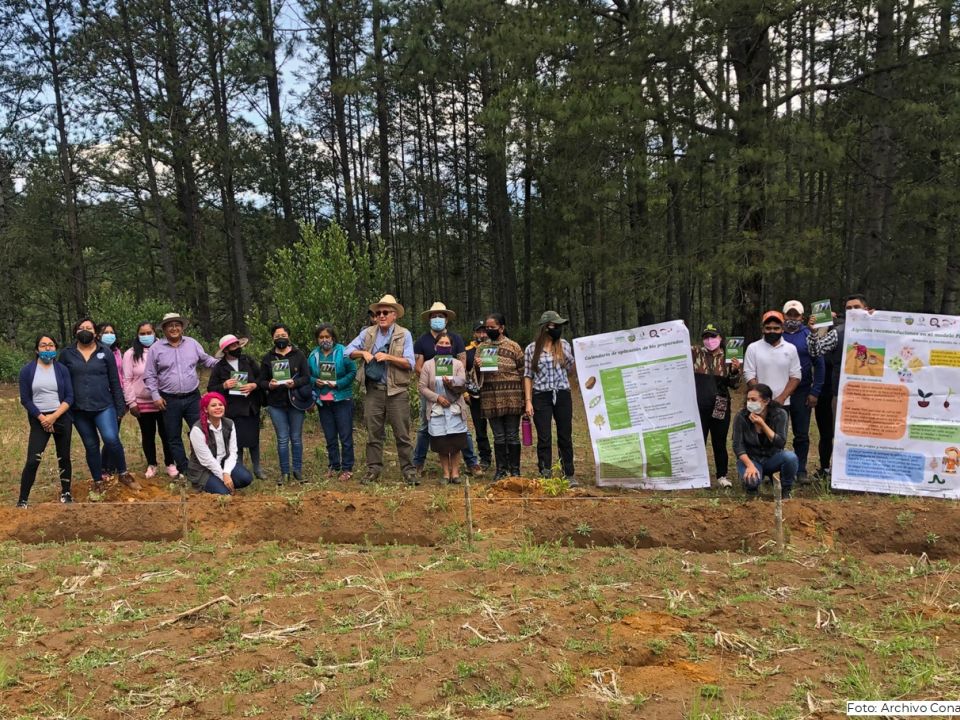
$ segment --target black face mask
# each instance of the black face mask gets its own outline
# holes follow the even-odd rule
[[[243,348],[235,348],[237,349],[229,350],[226,353],[235,358],[239,358],[243,353]]]
[[[81,330],[77,332],[76,337],[79,343],[84,345],[89,344],[93,341],[95,336],[93,332],[89,330]]]
[[[491,328],[487,328],[485,331],[487,336],[490,340],[495,341],[500,338],[501,332],[499,329]]]
[[[547,329],[547,334],[554,340],[559,340],[562,334],[562,326],[558,326]]]
[[[275,348],[279,349],[283,349],[287,348],[290,344],[289,339],[285,338],[279,338],[274,340],[274,344]]]
[[[771,345],[776,345],[780,341],[782,336],[782,332],[765,332],[763,335],[764,340]]]

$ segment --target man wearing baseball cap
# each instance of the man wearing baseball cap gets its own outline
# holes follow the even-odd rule
[[[822,357],[812,358],[809,352],[807,339],[812,331],[803,323],[804,307],[799,300],[790,300],[783,306],[783,313],[785,317],[783,339],[794,346],[797,350],[801,366],[801,381],[791,395],[788,409],[793,432],[793,449],[798,458],[799,464],[796,482],[801,485],[808,483],[807,462],[809,451],[809,428],[812,411],[816,406],[823,387],[825,376],[825,365]]]
[[[784,316],[780,311],[770,310],[763,314],[762,320],[763,338],[749,345],[746,350],[744,358],[744,375],[748,388],[752,388],[758,384],[768,385],[772,391],[776,402],[786,407],[790,406],[790,396],[801,382],[801,368],[799,356],[795,347],[782,339],[783,333]]]

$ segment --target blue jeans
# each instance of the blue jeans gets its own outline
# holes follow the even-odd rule
[[[277,438],[277,446],[281,475],[289,475],[291,471],[291,449],[292,451],[292,468],[294,473],[300,474],[302,470],[303,449],[302,432],[306,412],[290,407],[283,408],[268,406],[267,410],[274,426]]]
[[[787,450],[782,450],[772,456],[763,460],[751,458],[759,473],[760,477],[749,483],[744,479],[746,470],[745,464],[738,458],[737,465],[739,475],[748,494],[757,494],[763,475],[780,472],[781,487],[784,495],[789,494],[793,486],[796,477],[798,466],[798,460],[795,453]]]
[[[180,397],[169,395],[162,395],[166,403],[166,408],[163,412],[163,419],[169,446],[178,470],[181,475],[186,475],[188,467],[188,460],[186,455],[182,437],[182,425],[185,421],[188,431],[200,420],[200,409],[199,405],[200,395],[198,390],[184,397]]]
[[[113,405],[98,412],[72,410],[74,423],[85,449],[86,461],[93,480],[100,481],[103,471],[100,442],[102,437],[103,445],[108,451],[116,472],[121,475],[127,471],[124,450],[119,437],[119,428],[116,409]]]
[[[353,399],[347,399],[342,401],[330,402],[324,402],[317,405],[319,422],[325,436],[329,468],[333,470],[348,472],[352,471],[354,466],[353,421]]]
[[[421,396],[420,403],[420,420],[418,428],[413,458],[413,464],[418,467],[422,467],[425,463],[429,448],[430,438],[426,413],[426,403]],[[477,457],[471,433],[468,429],[466,447],[462,452],[465,464],[469,469],[479,465],[480,461]]]
[[[807,462],[809,451],[809,428],[811,416],[811,409],[807,406],[808,390],[797,390],[790,397],[790,404],[787,408],[790,416],[790,423],[793,433],[793,449],[797,456],[799,465],[798,472],[806,473]]]
[[[235,489],[238,490],[246,487],[251,484],[253,478],[251,472],[238,462],[231,473],[231,478]],[[207,478],[202,490],[203,492],[222,495],[229,495],[230,491],[222,481],[211,473],[206,474]]]

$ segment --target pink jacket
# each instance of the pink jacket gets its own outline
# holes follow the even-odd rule
[[[124,397],[128,407],[138,406],[141,412],[157,412],[150,393],[146,388],[143,381],[143,376],[149,349],[145,347],[143,355],[140,361],[135,361],[132,347],[123,354],[121,372],[123,384]]]

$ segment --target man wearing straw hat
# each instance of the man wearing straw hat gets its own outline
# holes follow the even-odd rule
[[[184,421],[189,429],[200,420],[200,406],[199,379],[196,367],[201,364],[208,368],[215,366],[219,360],[207,354],[198,341],[183,334],[187,321],[177,313],[166,313],[160,324],[164,337],[155,343],[148,355],[143,377],[144,385],[150,393],[155,405],[162,413],[169,444],[179,473],[185,476],[188,468],[188,462],[181,434]]]
[[[404,316],[404,308],[389,293],[370,306],[377,324],[362,329],[358,335],[344,350],[351,359],[360,361],[357,377],[365,391],[364,418],[367,434],[366,454],[367,472],[361,482],[367,483],[379,481],[383,468],[383,448],[386,426],[390,425],[396,440],[399,463],[405,481],[409,484],[418,484],[417,474],[413,464],[413,448],[408,388],[413,377],[415,364],[412,335],[396,322]]]
[[[456,320],[455,312],[447,308],[444,303],[437,301],[427,310],[421,313],[421,319],[429,325],[429,331],[418,338],[414,345],[414,351],[416,363],[415,371],[418,377],[424,363],[434,358],[436,354],[435,347],[436,340],[444,331],[451,340],[453,356],[466,366],[466,346],[462,336],[449,330],[449,325]],[[422,474],[430,441],[426,412],[427,403],[420,402],[420,420],[417,432],[413,461],[418,474]],[[476,455],[471,435],[467,431],[467,444],[463,452],[464,461],[473,474],[482,474],[482,469]]]

